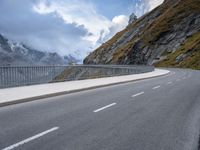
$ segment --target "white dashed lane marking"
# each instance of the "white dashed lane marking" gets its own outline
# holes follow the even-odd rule
[[[169,85],[173,83],[171,82],[166,83]]]
[[[1,150],[11,150],[25,144],[39,138],[49,133],[59,129],[59,127],[55,127],[53,128],[52,128],[43,132],[40,133],[36,135],[26,139],[17,143],[3,149]]]
[[[110,104],[108,105],[93,111],[94,112],[96,113],[108,108],[113,106],[117,104],[115,103]]]
[[[138,93],[134,95],[132,95],[132,98],[139,96],[144,94],[144,92],[139,92],[141,93]]]
[[[156,86],[152,88],[154,90],[160,88],[162,86]]]

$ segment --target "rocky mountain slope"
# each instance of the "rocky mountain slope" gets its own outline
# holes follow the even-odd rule
[[[87,57],[85,58],[84,63],[87,64],[155,64],[158,66],[174,66],[183,67],[200,68],[200,49],[199,45],[200,37],[200,0],[165,0],[163,4],[143,16],[135,21],[130,21],[130,24],[122,31],[118,33],[112,38],[97,49]]]
[[[76,63],[77,61],[74,57],[70,56],[67,56],[63,57],[59,55],[56,53],[51,53],[35,50],[23,44],[17,43],[10,41],[4,37],[5,36],[0,35],[0,66],[17,65],[61,65],[68,64],[73,62]]]

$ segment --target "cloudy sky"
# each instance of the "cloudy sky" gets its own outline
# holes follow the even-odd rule
[[[107,39],[111,37],[116,33],[126,27],[128,23],[129,16],[133,11],[138,16],[140,16],[156,7],[164,1],[162,0],[0,0],[0,33],[12,40],[20,42],[39,50],[54,52],[57,52],[62,55],[66,55],[71,54],[82,59],[84,57],[91,51]]]

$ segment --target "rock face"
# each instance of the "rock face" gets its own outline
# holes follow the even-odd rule
[[[135,22],[137,20],[137,16],[133,13],[132,13],[129,18],[129,24],[131,24]]]
[[[147,14],[138,19],[134,22],[128,25],[126,29],[118,33],[111,39],[107,42],[103,44],[97,49],[87,57],[85,58],[84,63],[87,64],[152,64],[156,62],[163,61],[163,58],[167,58],[169,54],[174,54],[187,42],[189,38],[196,36],[200,31],[200,0],[165,0],[164,3]],[[190,49],[190,55],[182,55],[178,59],[174,58],[175,63],[182,63],[189,56],[191,56],[192,51]],[[200,49],[197,49],[199,53]]]
[[[72,59],[73,63],[76,59],[71,56],[69,57],[64,57],[64,58],[56,53],[52,53],[44,52],[32,49],[27,46],[23,44],[15,43],[10,41],[0,34],[0,66],[25,65],[61,65],[68,64]]]

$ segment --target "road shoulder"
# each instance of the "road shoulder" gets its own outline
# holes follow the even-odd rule
[[[111,77],[95,79],[91,79],[75,81],[62,82],[58,83],[53,83],[38,85],[20,87],[3,89],[0,89],[0,107],[15,104],[27,102],[35,100],[39,100],[43,98],[45,98],[72,93],[81,91],[86,90],[102,87],[129,82],[135,81],[162,76],[166,75],[170,73],[170,71],[161,69],[155,69],[155,71],[147,73],[130,75],[123,76]]]

